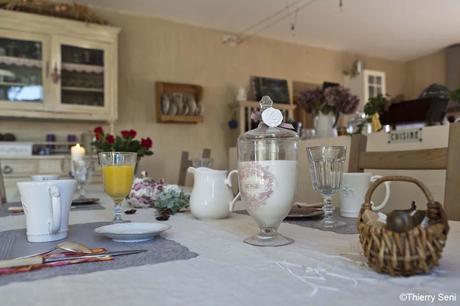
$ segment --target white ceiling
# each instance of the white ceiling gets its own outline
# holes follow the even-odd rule
[[[317,0],[298,13],[295,36],[291,32],[290,27],[293,17],[285,19],[257,35],[280,40],[379,57],[404,61],[413,59],[433,52],[452,44],[460,42],[460,0],[343,0],[343,10],[338,9],[339,0]],[[95,6],[145,15],[155,16],[180,22],[233,32],[238,32],[276,12],[296,0],[129,0],[79,0],[79,2]],[[300,0],[299,6],[313,0]]]

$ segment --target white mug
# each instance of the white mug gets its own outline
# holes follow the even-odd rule
[[[60,240],[66,238],[68,233],[68,224],[70,208],[72,201],[73,194],[76,188],[76,180],[66,179],[64,180],[50,180],[40,181],[18,182],[17,184],[20,194],[22,203],[26,217],[27,233],[27,240],[30,242],[44,242]]]
[[[382,177],[377,175],[373,176],[372,173],[343,173],[342,186],[340,193],[340,199],[341,203],[340,210],[340,214],[345,217],[351,217],[355,218],[358,217],[360,209],[364,201],[365,195],[371,183]],[[390,195],[390,182],[385,182],[385,197],[380,205],[376,206],[372,203],[372,210],[381,210],[386,204]]]

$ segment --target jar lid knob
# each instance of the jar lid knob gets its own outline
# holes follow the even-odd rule
[[[283,115],[281,111],[277,109],[272,107],[273,106],[273,102],[269,96],[263,96],[260,102],[261,119],[264,124],[270,127],[276,127],[280,125],[282,123],[283,119]]]
[[[262,112],[266,109],[271,108],[273,106],[273,102],[271,98],[268,96],[263,96],[260,101],[260,111]]]

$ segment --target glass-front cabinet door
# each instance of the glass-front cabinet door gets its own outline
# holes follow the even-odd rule
[[[108,77],[110,74],[110,56],[106,45],[93,42],[75,41],[63,38],[56,41],[53,45],[57,61],[52,68],[51,76],[53,81],[57,85],[57,98],[58,108],[63,110],[77,112],[81,111],[86,112],[89,110],[97,112],[107,112],[107,103]]]
[[[61,78],[61,103],[68,105],[82,105],[89,106],[104,107],[104,51],[99,49],[85,48],[62,44],[61,47],[61,69],[62,73]]]
[[[26,33],[2,31],[0,29],[0,108],[29,109],[43,109],[46,96],[45,92],[46,82],[46,63],[48,58],[47,41],[46,36],[35,35]]]

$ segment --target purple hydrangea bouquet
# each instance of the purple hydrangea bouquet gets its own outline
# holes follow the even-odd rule
[[[335,86],[324,89],[319,87],[311,89],[308,89],[300,93],[297,102],[299,106],[303,108],[306,112],[315,114],[316,115],[323,114],[325,115],[332,114],[336,116],[336,122],[340,114],[351,114],[355,113],[359,104],[359,98],[351,93],[349,89],[341,86]]]

